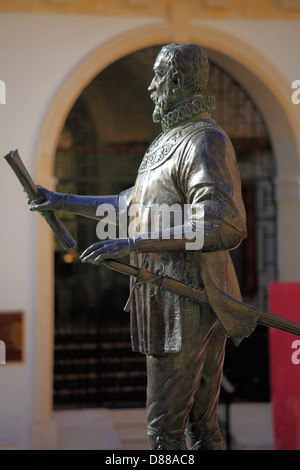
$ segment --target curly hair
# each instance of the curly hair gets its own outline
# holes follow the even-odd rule
[[[209,74],[209,65],[207,55],[205,51],[197,45],[188,43],[175,43],[173,44],[169,44],[163,47],[160,52],[165,55],[168,64],[170,68],[170,74],[178,73],[182,79],[185,86],[188,91],[194,94],[202,94],[206,87]]]

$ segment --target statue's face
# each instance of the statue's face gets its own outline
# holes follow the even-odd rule
[[[174,107],[174,96],[172,92],[172,83],[170,78],[170,74],[166,59],[163,53],[160,53],[157,57],[153,69],[155,75],[148,89],[151,94],[151,98],[155,105],[153,113],[153,122],[160,122],[163,116],[168,112]]]

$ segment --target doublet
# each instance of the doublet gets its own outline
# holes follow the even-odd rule
[[[231,237],[242,239],[246,237],[246,216],[241,194],[241,182],[234,150],[229,138],[221,127],[211,118],[194,120],[171,129],[157,137],[146,152],[140,166],[134,187],[120,194],[127,198],[130,221],[129,225],[132,237],[186,223],[199,227],[204,238],[199,247],[166,251],[155,253],[132,253],[130,262],[140,268],[143,264],[153,273],[167,275],[194,287],[202,287],[212,290],[212,286],[240,300],[239,288],[226,240]],[[181,333],[182,315],[189,315],[187,308],[183,310],[181,297],[148,284],[135,287],[131,309],[131,337],[133,350],[148,354],[178,353],[181,349]],[[207,252],[205,248],[205,238],[208,233],[213,234],[217,245],[214,249]],[[249,333],[253,325],[241,326],[241,331],[235,331],[238,340]],[[131,279],[131,289],[136,280]],[[212,305],[214,311],[219,308]]]

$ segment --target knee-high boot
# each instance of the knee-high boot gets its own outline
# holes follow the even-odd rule
[[[151,449],[156,450],[186,450],[185,439],[183,434],[177,435],[172,435],[172,436],[161,433],[159,431],[155,430],[149,426],[148,426],[147,430],[148,438]]]
[[[185,433],[187,441],[189,445],[190,450],[226,450],[226,443],[219,428],[213,430],[201,433],[197,433],[190,429],[186,429]]]

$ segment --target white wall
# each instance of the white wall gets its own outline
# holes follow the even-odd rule
[[[0,157],[4,156],[9,150],[17,148],[29,171],[34,175],[36,150],[40,131],[49,106],[63,83],[76,67],[91,53],[115,35],[160,21],[149,18],[96,17],[84,16],[25,14],[0,14],[0,79],[6,82],[6,104],[0,104]],[[25,359],[23,364],[0,365],[0,448],[25,449],[31,447],[31,428],[34,416],[35,364],[35,285],[36,281],[35,262],[35,222],[37,215],[29,212],[26,206],[26,197],[4,159],[0,158],[0,206],[1,221],[0,244],[1,255],[0,272],[0,311],[21,310],[25,312]],[[257,51],[257,57],[264,58],[270,66],[270,75],[274,71],[276,79],[270,93],[274,96],[278,82],[285,88],[281,90],[279,107],[288,115],[292,123],[288,125],[289,131],[279,138],[278,146],[283,150],[276,155],[283,159],[288,148],[293,155],[291,168],[283,162],[279,166],[283,169],[286,180],[295,184],[296,192],[287,199],[292,200],[293,214],[292,233],[289,233],[289,242],[296,248],[292,279],[300,279],[300,250],[298,246],[299,210],[299,176],[298,151],[295,142],[286,141],[286,137],[300,128],[300,109],[290,102],[292,80],[300,79],[297,56],[297,44],[300,38],[300,22],[274,21],[240,21],[236,20],[204,21],[198,20],[196,25],[200,32],[202,25],[232,36],[236,35],[237,43],[242,40],[253,51]],[[257,69],[261,79],[265,79],[266,65],[258,64]],[[281,124],[273,122],[274,139]],[[288,272],[288,266],[282,265],[283,273]],[[275,120],[269,115],[270,124]],[[234,42],[231,48],[234,54]],[[299,135],[293,138],[300,140]]]

